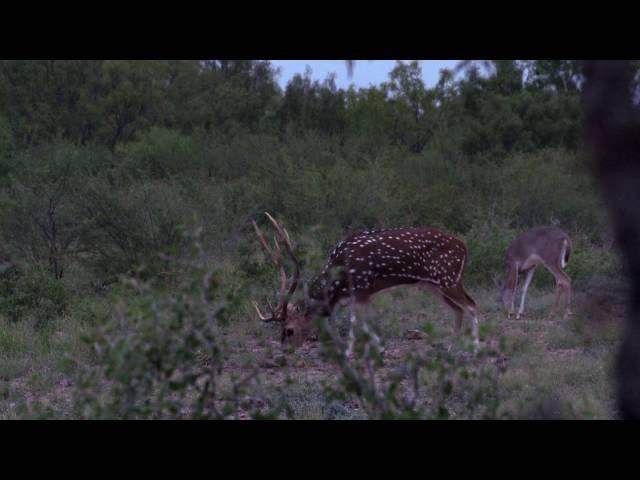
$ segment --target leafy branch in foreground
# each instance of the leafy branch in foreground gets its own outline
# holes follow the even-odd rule
[[[76,391],[75,405],[80,418],[155,419],[214,419],[237,418],[245,410],[243,400],[250,387],[259,387],[258,369],[248,364],[236,376],[225,367],[225,346],[220,327],[228,322],[235,307],[234,294],[226,292],[217,272],[209,265],[196,235],[195,243],[196,255],[190,260],[175,261],[174,268],[182,270],[179,284],[166,291],[134,279],[127,280],[133,294],[126,302],[117,306],[111,320],[97,330],[93,343],[95,362],[83,368]],[[266,402],[250,402],[248,416],[268,416],[269,412],[259,412],[251,405],[264,406]]]
[[[380,349],[368,319],[360,318],[354,323],[355,346],[353,356],[345,355],[346,344],[340,337],[334,321],[326,320],[317,322],[326,360],[337,366],[339,374],[336,382],[326,385],[326,399],[339,399],[356,398],[370,419],[437,419],[460,418],[496,418],[501,416],[498,384],[502,354],[499,348],[494,348],[487,342],[474,355],[471,341],[464,341],[449,350],[436,345],[425,350],[407,352],[400,366],[393,368],[385,368],[384,351]]]

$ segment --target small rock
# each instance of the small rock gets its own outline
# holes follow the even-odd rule
[[[416,340],[423,339],[424,337],[423,333],[421,331],[413,329],[414,330],[407,330],[404,335],[404,338],[410,340]]]
[[[260,367],[269,369],[282,367],[287,364],[287,359],[285,355],[277,355],[272,359],[266,358],[262,360],[259,364]]]
[[[272,360],[266,359],[259,363],[259,365],[261,368],[272,369],[277,368],[280,366]]]
[[[286,356],[282,355],[280,355],[274,358],[274,361],[276,365],[281,367],[286,365],[287,363],[287,361]]]

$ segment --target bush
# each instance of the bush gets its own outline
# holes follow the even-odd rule
[[[19,321],[26,317],[35,318],[38,324],[42,324],[64,313],[69,303],[69,296],[62,282],[55,279],[45,271],[36,269],[27,271],[23,273],[10,269],[2,274],[2,290],[0,298],[0,311],[13,321]]]
[[[187,195],[182,192],[178,184],[149,181],[138,185],[113,189],[102,179],[97,178],[85,185],[82,196],[84,214],[90,224],[91,235],[86,238],[85,244],[93,256],[88,259],[103,278],[118,274],[130,272],[145,263],[150,274],[162,268],[163,262],[160,256],[177,255],[184,243],[182,233],[187,226],[194,221],[193,212],[195,211]]]
[[[104,325],[98,326],[96,338],[87,339],[94,348],[95,363],[84,367],[81,371],[75,394],[77,416],[82,418],[99,419],[218,419],[235,417],[241,410],[240,402],[248,387],[256,382],[257,370],[250,365],[243,368],[241,377],[224,372],[226,346],[221,326],[226,324],[238,307],[234,292],[219,281],[219,273],[211,266],[196,237],[197,256],[179,261],[172,267],[184,272],[170,291],[159,291],[148,283],[129,278],[128,302],[119,305],[110,319]],[[267,414],[264,409],[252,413],[257,416]]]
[[[11,127],[7,119],[2,115],[0,115],[0,177],[6,173],[3,169],[3,165],[5,165],[4,160],[12,154],[15,147],[14,143],[13,134]]]
[[[206,147],[204,143],[193,137],[183,135],[176,131],[158,127],[154,127],[143,133],[137,141],[129,143],[121,148],[120,152],[124,158],[119,168],[135,176],[141,176],[145,178],[170,178],[176,175],[194,174],[198,171],[203,171],[205,166]]]
[[[495,280],[504,275],[505,271],[505,258],[507,249],[518,233],[509,226],[509,222],[494,214],[474,221],[472,226],[464,236],[464,240],[469,250],[469,256],[465,276],[469,283],[486,283],[493,285]]]
[[[475,189],[483,194],[484,200],[477,206],[479,211],[494,208],[496,212],[513,221],[513,226],[520,228],[529,228],[537,225],[557,223],[569,230],[585,231],[595,236],[604,229],[606,214],[599,198],[592,185],[592,181],[584,166],[586,162],[575,154],[561,149],[548,149],[530,154],[516,154],[501,162],[474,168]]]
[[[337,367],[336,384],[327,386],[325,401],[356,399],[369,419],[443,419],[456,418],[495,419],[505,415],[500,411],[501,399],[499,385],[499,376],[501,369],[497,364],[503,353],[498,345],[483,346],[474,354],[469,342],[461,343],[462,350],[452,352],[438,347],[406,354],[400,368],[383,373],[383,360],[377,343],[371,333],[371,327],[367,327],[368,319],[360,319],[354,326],[355,341],[353,357],[347,358],[344,353],[345,345],[331,321],[318,320],[325,358]]]
[[[611,278],[619,276],[622,271],[622,266],[617,251],[592,244],[588,237],[584,235],[575,234],[571,236],[573,248],[570,259],[566,268],[566,272],[571,278],[574,285],[579,287],[587,284],[591,278],[600,277],[607,277]]]
[[[81,243],[85,230],[84,218],[80,210],[80,200],[77,195],[81,185],[86,184],[93,174],[104,169],[109,157],[105,155],[104,149],[92,148],[83,149],[67,144],[55,144],[50,146],[28,150],[12,157],[8,185],[0,194],[0,233],[3,246],[14,261],[26,261],[39,267],[47,265],[54,277],[62,279],[67,258]]]

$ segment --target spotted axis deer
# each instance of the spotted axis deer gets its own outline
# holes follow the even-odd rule
[[[571,280],[563,270],[567,265],[571,253],[572,245],[568,235],[557,226],[537,226],[523,233],[517,237],[507,250],[506,259],[506,278],[501,295],[503,304],[508,311],[509,318],[513,315],[517,286],[520,273],[527,273],[522,290],[520,306],[516,315],[517,320],[524,314],[526,294],[537,267],[541,265],[545,268],[554,276],[556,283],[556,296],[551,310],[552,314],[558,306],[562,295],[565,294],[566,300],[564,319],[570,314],[571,292]]]
[[[293,304],[288,303],[300,280],[300,265],[294,254],[288,232],[271,215],[265,213],[276,229],[277,236],[274,240],[274,248],[270,247],[256,223],[252,221],[255,231],[262,246],[280,269],[280,285],[277,307],[271,309],[271,315],[263,315],[255,301],[254,305],[260,319],[266,322],[276,321],[282,323],[282,342],[300,343],[310,331],[311,320],[314,315],[330,316],[337,303],[367,304],[372,296],[386,289],[406,285],[416,285],[428,289],[452,309],[455,314],[455,334],[460,333],[465,312],[471,316],[474,345],[478,345],[478,315],[475,302],[464,289],[462,279],[468,253],[464,242],[445,232],[431,228],[401,228],[360,232],[341,242],[334,248],[327,263],[317,277],[310,283],[308,304],[303,301]],[[290,287],[286,293],[287,277],[284,268],[280,241],[296,267]],[[353,329],[356,319],[352,311],[347,356],[353,351]],[[374,333],[374,339],[380,343]]]

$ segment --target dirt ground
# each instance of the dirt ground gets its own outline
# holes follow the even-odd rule
[[[619,289],[604,288],[596,282],[573,295],[573,314],[569,319],[549,318],[549,307],[553,299],[553,291],[533,291],[528,300],[528,313],[519,320],[507,317],[489,293],[483,292],[479,297],[482,315],[481,337],[484,348],[507,344],[497,355],[466,360],[489,366],[495,366],[508,403],[512,401],[519,404],[517,417],[526,418],[536,407],[537,397],[544,404],[550,397],[562,413],[555,414],[543,411],[538,415],[574,418],[611,418],[615,416],[615,402],[613,397],[612,368],[625,309],[623,292]],[[299,403],[305,404],[297,418],[327,418],[325,410],[318,405],[320,386],[334,384],[341,370],[323,359],[321,342],[308,341],[294,351],[283,351],[277,337],[277,331],[270,329],[265,338],[248,338],[252,354],[260,368],[264,385],[283,386],[300,391]],[[404,297],[379,301],[378,309],[382,311],[381,318],[399,318],[394,328],[378,325],[384,339],[384,365],[379,372],[382,377],[402,366],[410,353],[419,352],[423,354],[452,345],[452,320],[448,311],[429,299],[410,294]],[[230,352],[227,365],[229,372],[241,373],[242,367],[237,360],[246,350],[246,344]],[[434,337],[420,328],[426,318],[436,324],[439,334]],[[362,418],[359,411],[345,413],[342,418]],[[358,401],[347,404],[358,411]],[[246,418],[243,411],[238,418]],[[523,406],[529,402],[534,407]]]
[[[510,418],[616,418],[612,372],[625,310],[623,289],[595,280],[577,289],[573,301],[573,316],[569,319],[549,318],[549,307],[553,300],[553,291],[548,289],[531,289],[527,304],[527,315],[519,320],[509,319],[495,301],[495,292],[488,290],[474,293],[481,315],[482,346],[497,349],[497,355],[474,358],[463,350],[457,355],[470,365],[492,367],[499,373],[499,382],[505,411],[515,412]],[[309,340],[293,351],[282,350],[277,326],[266,326],[247,314],[246,321],[233,326],[226,334],[229,340],[225,364],[226,375],[239,377],[247,374],[247,365],[257,366],[261,388],[268,393],[280,388],[294,411],[293,418],[308,419],[367,419],[359,400],[326,401],[325,389],[338,383],[342,370],[336,365],[324,359],[322,342]],[[410,354],[443,351],[452,343],[453,316],[427,293],[405,291],[377,299],[372,306],[374,325],[383,340],[385,362],[376,374],[383,378],[402,367]],[[74,386],[73,375],[35,363],[26,356],[20,367],[25,372],[6,379],[1,418],[22,418],[16,407],[21,401],[34,402],[43,400],[56,411],[55,418],[70,418]],[[250,395],[247,406],[236,411],[236,418],[249,418],[249,407],[264,397]],[[462,410],[456,418],[466,418]]]

